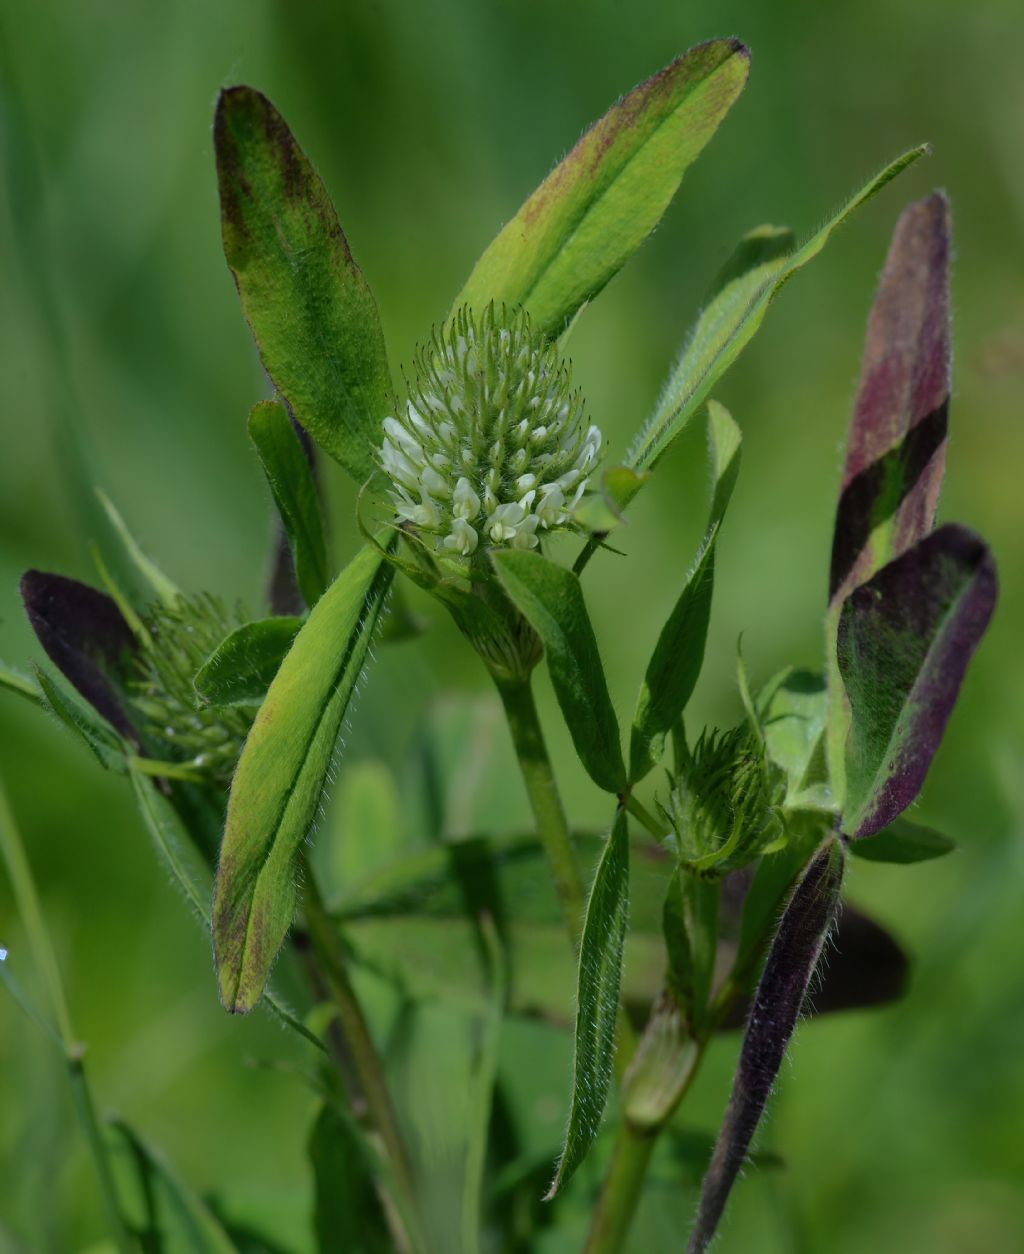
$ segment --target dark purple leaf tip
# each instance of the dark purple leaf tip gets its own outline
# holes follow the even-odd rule
[[[64,576],[31,570],[22,575],[20,588],[27,615],[38,640],[50,659],[84,698],[120,733],[134,742],[136,737],[118,691],[120,677],[137,646],[131,630],[112,598],[81,582]]]

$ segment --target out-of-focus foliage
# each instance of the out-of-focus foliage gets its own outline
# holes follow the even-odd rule
[[[695,724],[738,721],[733,642],[742,629],[748,668],[759,682],[789,662],[820,667],[832,515],[865,317],[895,217],[905,201],[944,185],[953,204],[956,385],[949,418],[954,454],[938,518],[964,518],[991,542],[1003,576],[1000,606],[913,817],[957,838],[955,853],[909,870],[857,860],[847,869],[849,895],[897,928],[916,960],[907,999],[876,1013],[827,1017],[797,1031],[799,1084],[783,1086],[762,1139],[788,1170],[758,1174],[735,1196],[721,1251],[1012,1252],[1024,1244],[1021,1043],[1024,1027],[1019,901],[1024,859],[1024,676],[1018,662],[1024,567],[1024,248],[1024,92],[1019,75],[1019,6],[999,0],[769,6],[738,0],[680,8],[657,1],[488,5],[465,0],[375,5],[252,3],[76,6],[44,0],[0,14],[0,109],[2,150],[0,336],[0,656],[24,667],[34,653],[17,598],[17,576],[30,565],[94,581],[87,545],[109,524],[90,487],[102,486],[178,586],[259,601],[273,535],[270,496],[246,435],[246,414],[266,388],[223,261],[211,139],[212,102],[223,82],[250,81],[273,98],[318,166],[377,298],[395,366],[448,307],[482,249],[609,100],[702,37],[736,33],[752,47],[751,82],[655,234],[573,331],[570,346],[592,416],[618,453],[655,400],[682,336],[735,240],[761,221],[791,226],[801,240],[864,176],[922,138],[936,149],[848,223],[822,256],[784,290],[755,343],[717,391],[744,428],[744,468],[718,548],[707,668],[690,702]],[[305,1147],[317,1106],[291,1073],[244,1067],[243,1058],[300,1060],[300,1048],[265,1019],[227,1018],[213,996],[208,943],[154,863],[128,789],[29,704],[0,702],[3,772],[34,864],[100,1100],[157,1143],[227,1224],[261,1226],[289,1249],[312,1249]],[[464,767],[442,799],[415,737],[441,687],[486,692],[455,630],[431,603],[415,601],[431,632],[414,650],[388,649],[363,697],[346,760],[382,758],[403,772],[403,821],[460,832],[525,826],[525,803],[491,696],[465,714],[446,706],[433,752]],[[28,1024],[1,1005],[0,1249],[15,1230],[35,1249],[83,1249],[103,1233],[102,1216],[65,1092]],[[628,719],[636,683],[680,588],[651,580],[673,545],[683,569],[699,543],[707,517],[703,432],[697,423],[664,460],[613,540],[632,560],[596,554],[584,580],[614,707]],[[571,1040],[560,1028],[510,1022],[500,1058],[506,1102],[545,1187],[560,1141]],[[667,1138],[633,1236],[635,1250],[674,1247],[695,1203],[698,1168]],[[573,818],[601,829],[608,803],[576,764],[550,690],[540,693]],[[685,1114],[687,1126],[711,1132],[725,1102],[737,1041],[717,1042]],[[353,484],[327,468],[338,563],[356,552]],[[565,1190],[583,1228],[597,1171],[587,1166]],[[0,941],[17,961],[23,940],[0,884]],[[441,1114],[428,1106],[415,1114],[424,1142],[443,1146]],[[322,837],[345,836],[344,774]],[[549,1250],[573,1247],[571,1223]]]

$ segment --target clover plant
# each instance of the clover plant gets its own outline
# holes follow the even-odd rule
[[[828,937],[858,978],[823,977],[817,1009],[871,1004],[899,993],[905,958],[885,932],[839,901],[848,858],[913,862],[946,853],[952,842],[903,817],[919,792],[996,597],[995,566],[983,541],[958,524],[934,525],[945,456],[950,383],[948,202],[940,192],[909,206],[899,219],[871,313],[836,516],[831,573],[822,572],[823,666],[753,682],[736,662],[743,716],[735,727],[695,729],[685,720],[704,657],[720,533],[740,467],[741,428],[713,394],[787,280],[820,252],[840,224],[926,150],[914,147],[881,170],[801,246],[781,227],[757,226],[739,242],[708,295],[656,405],[627,449],[608,445],[588,415],[584,380],[574,379],[565,346],[574,323],[651,231],[747,82],[749,51],[728,38],[698,45],[623,97],[575,145],[489,246],[400,379],[390,368],[379,310],[319,177],[273,104],[246,85],[222,91],[213,128],[225,255],[273,393],[251,411],[247,429],[279,514],[280,538],[265,611],[255,616],[206,592],[180,589],[143,554],[106,498],[115,550],[97,555],[98,588],[34,570],[21,580],[25,608],[47,659],[27,675],[6,667],[4,685],[58,716],[107,769],[126,776],[158,853],[213,941],[211,993],[236,1015],[262,1006],[300,1036],[320,1108],[309,1143],[316,1204],[310,1223],[319,1250],[525,1250],[560,1217],[563,1194],[600,1137],[605,1181],[587,1197],[591,1254],[623,1249],[655,1143],[678,1130],[677,1112],[716,1033],[745,1023],[732,1091],[707,1167],[688,1250],[708,1248],[753,1138]],[[395,824],[386,771],[350,840],[386,848],[375,873],[325,888],[313,846],[333,779],[347,772],[341,738],[376,642],[379,668],[418,629],[401,586],[410,581],[445,607],[496,686],[536,825],[532,833],[456,838],[436,825],[423,845]],[[624,736],[587,608],[586,583],[601,580],[630,507],[683,429],[705,424],[711,488],[706,530],[642,675]],[[460,986],[474,1029],[462,1076],[472,1110],[455,1154],[461,1181],[441,1197],[398,1083],[385,1023],[358,992],[364,966],[400,992],[435,965],[437,998]],[[57,983],[57,1017],[119,1248],[169,1250],[176,1230],[195,1251],[243,1249],[242,1238],[126,1124],[100,1129]],[[543,1162],[525,1160],[498,1120],[502,1021],[539,1014],[575,1027],[564,1142]],[[608,801],[605,833],[579,832],[564,810],[531,688],[545,664],[579,762]],[[339,572],[330,559],[318,480],[334,462],[358,484],[357,555]],[[386,942],[428,916],[471,940],[460,971],[446,969],[451,949],[402,954]],[[130,1152],[152,1203],[148,1219],[130,1210],[109,1168],[115,1141]],[[6,850],[26,917],[39,915],[10,814],[3,813]],[[528,960],[519,918],[543,904],[560,926]],[[294,952],[307,984],[289,1008],[273,982],[281,950]],[[639,977],[623,965],[626,942],[637,945]],[[53,969],[40,922],[36,957]],[[654,872],[630,883],[637,862]]]

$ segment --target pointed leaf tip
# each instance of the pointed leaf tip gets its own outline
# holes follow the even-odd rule
[[[137,644],[130,628],[113,599],[90,586],[68,577],[30,569],[20,579],[20,589],[27,616],[39,642],[51,660],[81,695],[121,734],[136,744],[137,738],[119,691],[121,675]]]
[[[659,222],[687,170],[712,137],[745,85],[749,68],[749,50],[737,39],[717,39],[695,46],[625,95],[589,128],[565,158],[539,186],[483,254],[453,305],[485,306],[490,300],[528,307],[538,331],[559,336],[576,312],[602,289]]]
[[[834,605],[893,557],[898,556],[931,530],[944,471],[951,367],[949,277],[951,242],[949,203],[943,193],[937,192],[906,207],[896,226],[868,322],[859,387],[851,420],[833,543],[829,596]]]

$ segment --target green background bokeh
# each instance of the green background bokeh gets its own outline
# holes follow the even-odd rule
[[[377,295],[395,367],[446,308],[481,249],[575,138],[618,95],[700,38],[738,33],[754,52],[750,85],[653,237],[582,320],[571,342],[576,375],[615,458],[648,410],[713,274],[741,233],[766,220],[808,233],[856,184],[903,148],[927,138],[936,149],[854,219],[774,306],[761,333],[717,391],[745,431],[744,467],[721,543],[712,633],[693,718],[726,721],[739,715],[732,670],[738,633],[755,676],[818,660],[833,502],[866,313],[896,213],[906,201],[943,185],[953,203],[955,375],[950,465],[939,516],[967,523],[991,540],[1001,569],[1002,596],[917,812],[961,842],[955,856],[914,868],[855,864],[849,893],[899,934],[915,959],[910,995],[897,1006],[803,1026],[761,1142],[784,1157],[784,1171],[755,1173],[738,1187],[720,1250],[774,1254],[1010,1254],[1024,1248],[1024,671],[1020,664],[1024,554],[1024,164],[1023,16],[1014,0],[863,0],[857,4],[759,2],[384,0],[347,3],[10,3],[0,10],[0,118],[4,160],[0,215],[0,656],[21,666],[37,655],[20,608],[16,579],[29,565],[94,579],[87,546],[95,522],[75,466],[112,496],[145,546],[183,588],[216,590],[258,606],[270,534],[268,497],[245,437],[245,413],[267,391],[221,253],[209,124],[218,87],[246,80],[271,95],[328,183],[354,251]],[[99,1097],[159,1143],[198,1188],[268,1212],[307,1250],[303,1148],[311,1105],[293,1078],[245,1066],[245,1059],[295,1053],[266,1021],[231,1021],[217,1006],[207,946],[153,860],[127,789],[26,704],[0,701],[1,772],[27,841]],[[81,1250],[103,1237],[103,1223],[60,1069],[35,1031],[5,999],[0,1015],[0,1249]],[[691,558],[703,520],[705,475],[698,432],[681,440],[635,508],[620,542],[629,560],[603,556],[589,568],[586,588],[618,710],[628,714],[647,656]],[[443,690],[486,692],[485,675],[435,610],[429,636],[378,658],[352,730],[351,755],[400,759],[415,721]],[[570,807],[581,823],[605,823],[605,803],[574,762],[544,680],[540,696]],[[717,1045],[691,1106],[692,1125],[711,1131],[722,1111],[736,1038]],[[328,472],[338,561],[356,546],[350,485]],[[508,748],[495,736],[502,803],[479,799],[507,823],[524,817]],[[682,1236],[651,1209],[637,1227],[636,1251],[680,1248]],[[0,940],[17,958],[21,934],[0,876]],[[684,1223],[695,1196],[679,1186],[675,1216]]]

